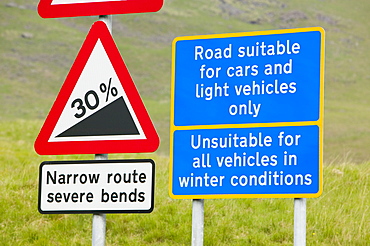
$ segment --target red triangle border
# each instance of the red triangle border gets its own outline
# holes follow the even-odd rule
[[[160,141],[158,135],[126,66],[114,41],[105,23],[101,21],[97,21],[92,26],[77,56],[53,105],[35,142],[34,147],[36,152],[41,155],[57,155],[80,154],[136,153],[149,152],[153,152],[157,150]],[[48,141],[52,133],[83,70],[94,48],[96,43],[99,39],[103,45],[114,69],[128,98],[147,139],[113,140],[109,140],[109,135],[107,140],[77,141],[53,142]]]

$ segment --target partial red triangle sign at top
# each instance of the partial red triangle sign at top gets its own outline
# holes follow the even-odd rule
[[[126,66],[105,23],[99,20],[93,24],[55,101],[35,142],[35,149],[38,154],[45,155],[72,154],[126,153],[154,152],[159,147],[159,138]]]
[[[46,18],[72,17],[81,16],[103,15],[120,14],[140,13],[147,12],[155,12],[160,10],[163,5],[163,0],[40,0],[38,7],[38,12],[41,17]]]

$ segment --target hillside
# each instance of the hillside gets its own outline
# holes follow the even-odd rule
[[[113,36],[158,130],[162,140],[160,153],[168,154],[169,110],[171,55],[171,42],[177,36],[290,28],[313,26],[322,26],[326,31],[325,108],[325,145],[324,154],[326,163],[347,161],[361,163],[370,160],[367,149],[370,144],[370,104],[367,94],[370,89],[367,67],[370,63],[369,53],[370,39],[368,16],[370,4],[367,0],[354,1],[336,0],[313,1],[309,0],[201,0],[195,1],[167,0],[162,10],[157,13],[113,16]],[[91,25],[98,17],[65,18],[61,19],[41,19],[36,12],[37,0],[4,0],[0,5],[0,120],[11,122],[16,119],[37,120],[41,126],[60,88]]]

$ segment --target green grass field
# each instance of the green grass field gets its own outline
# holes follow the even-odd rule
[[[199,0],[195,1],[175,0],[166,0],[163,9],[157,13],[113,16],[113,35],[116,43],[161,137],[161,147],[155,154],[109,155],[111,159],[126,158],[153,158],[157,165],[156,175],[155,208],[152,214],[127,214],[107,215],[107,245],[191,245],[191,200],[173,200],[168,196],[170,74],[171,70],[171,44],[173,39],[178,36],[320,26],[326,29],[324,161],[324,188],[322,197],[307,200],[307,245],[368,245],[370,241],[369,191],[370,161],[370,102],[367,95],[370,90],[368,67],[370,63],[370,28],[368,18],[370,4],[368,0],[349,1],[343,0],[325,0],[321,1],[303,0]],[[0,245],[91,245],[91,215],[41,215],[37,210],[38,170],[40,162],[48,160],[68,160],[93,159],[93,155],[63,156],[38,156],[33,149],[33,143],[91,25],[98,17],[90,17],[55,19],[41,19],[36,12],[37,0],[3,0],[0,4],[0,210]],[[293,199],[218,199],[205,201],[205,245],[293,245]]]
[[[41,162],[47,160],[60,160],[93,159],[93,155],[81,156],[38,156],[32,150],[32,141],[38,128],[39,121],[18,120],[10,122],[0,122],[0,146],[2,150],[0,165],[0,193],[2,198],[0,202],[0,239],[1,245],[91,245],[92,215],[42,215],[37,212],[38,167]],[[324,165],[324,191],[322,197],[307,200],[307,245],[366,245],[370,241],[369,224],[369,183],[370,169],[369,165],[359,165],[344,162]],[[217,199],[205,201],[205,226],[204,245],[293,245],[293,199]],[[110,155],[111,159],[128,158],[153,158],[156,162],[155,210],[150,214],[125,214],[107,215],[107,245],[191,245],[191,200],[174,200],[168,197],[168,157],[151,154],[137,154],[135,155]]]
[[[327,0],[323,1],[297,0],[284,1],[274,0],[245,1],[227,0],[202,0],[194,2],[181,0],[166,1],[162,10],[157,13],[125,15],[118,15],[113,17],[113,35],[119,49],[157,128],[162,140],[159,152],[168,155],[169,145],[169,111],[170,89],[171,41],[177,36],[236,32],[317,26],[323,27],[326,31],[325,94],[325,124],[324,153],[325,163],[345,159],[355,163],[364,163],[370,160],[367,148],[370,144],[370,132],[369,127],[370,111],[367,93],[370,89],[367,67],[370,61],[368,48],[370,44],[369,24],[366,17],[370,7],[368,0],[361,0],[354,3],[343,0]],[[89,17],[50,19],[41,19],[36,12],[37,0],[14,0],[10,4],[5,0],[0,5],[0,64],[0,120],[29,119],[37,119],[44,120],[60,88],[91,25],[98,17]]]

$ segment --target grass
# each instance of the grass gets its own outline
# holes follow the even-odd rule
[[[0,122],[0,145],[2,152],[0,159],[0,193],[2,198],[0,202],[0,245],[91,245],[91,237],[92,215],[42,215],[37,212],[38,166],[43,160],[80,159],[92,159],[93,155],[45,157],[38,156],[33,150],[33,143],[42,121],[17,120],[17,121]],[[324,168],[324,191],[321,197],[307,200],[307,245],[366,245],[370,240],[369,205],[368,201],[370,184],[369,180],[370,168],[368,164],[358,165],[345,162],[339,164],[327,164]],[[216,199],[214,200],[205,200],[205,226],[204,245],[293,245],[293,199]],[[168,157],[154,154],[146,154],[144,158],[151,158],[156,161],[155,210],[150,214],[123,214],[107,215],[107,229],[106,240],[108,245],[189,245],[191,241],[191,200],[174,200],[168,197]],[[142,158],[143,154],[111,154],[110,159],[131,158]]]

